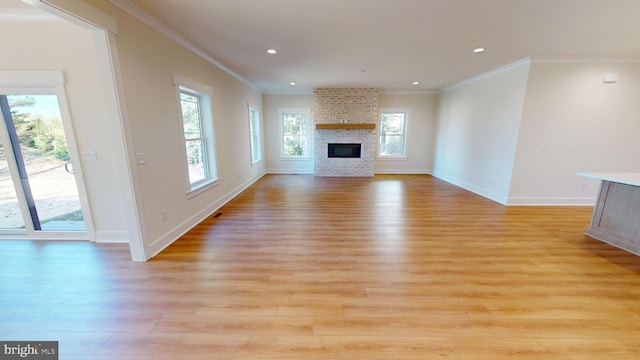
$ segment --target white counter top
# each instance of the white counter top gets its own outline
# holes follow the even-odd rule
[[[640,173],[577,173],[578,176],[586,177],[624,184],[636,186],[640,186]]]

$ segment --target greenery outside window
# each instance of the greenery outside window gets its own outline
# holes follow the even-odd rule
[[[382,158],[404,158],[406,149],[406,134],[408,111],[382,111],[380,114],[379,139],[378,148],[378,156]]]
[[[310,151],[310,109],[279,109],[279,115],[281,127],[281,137],[282,143],[281,149],[283,158],[293,159],[298,158],[308,158],[311,156]]]

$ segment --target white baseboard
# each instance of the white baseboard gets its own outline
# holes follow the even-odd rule
[[[472,192],[502,204],[510,206],[594,206],[596,199],[595,197],[577,198],[579,197],[506,197],[482,188],[448,176],[432,172],[432,176],[436,177],[453,185],[458,186]]]
[[[508,198],[503,195],[497,194],[487,189],[468,183],[458,179],[435,172],[433,171],[431,175],[442,180],[484,197],[504,205],[507,205]]]
[[[291,175],[295,174],[306,175],[314,175],[314,170],[302,169],[298,171],[295,170],[297,169],[270,169],[265,172],[269,174],[282,175]]]
[[[129,233],[125,231],[95,231],[95,242],[100,243],[130,243],[129,237]]]
[[[150,258],[155,256],[182,236],[209,216],[214,213],[231,200],[266,174],[266,172],[261,172],[238,186],[218,200],[178,226],[151,244],[149,247]]]
[[[584,198],[558,197],[541,198],[531,197],[509,197],[507,205],[514,206],[594,206],[596,201],[595,197]]]
[[[428,175],[432,172],[430,170],[422,169],[380,169],[375,171],[375,174],[393,175],[397,174],[398,175]]]

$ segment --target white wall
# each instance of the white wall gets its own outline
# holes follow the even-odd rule
[[[0,70],[60,70],[64,72],[66,80],[65,88],[75,133],[75,140],[80,150],[95,150],[97,154],[97,161],[80,161],[88,194],[97,241],[128,241],[126,222],[122,210],[123,204],[122,193],[115,176],[120,161],[110,149],[113,137],[120,135],[112,133],[104,101],[103,86],[98,75],[102,70],[97,61],[97,53],[92,32],[84,28],[61,20],[33,21],[26,19],[0,22],[0,42],[6,46],[0,58]]]
[[[408,121],[406,147],[406,158],[401,160],[391,159],[377,159],[375,163],[375,173],[380,174],[428,174],[432,171],[435,136],[436,109],[437,94],[433,93],[426,94],[388,93],[379,93],[378,109],[389,108],[403,108],[411,110]]]
[[[439,97],[439,107],[437,119],[436,144],[432,174],[447,181],[499,202],[507,203],[520,123],[522,114],[529,68],[529,61],[522,61],[443,90]]]
[[[251,165],[248,111],[247,103],[252,103],[263,115],[261,94],[238,79],[177,43],[110,3],[98,0],[84,0],[89,4],[116,20],[118,30],[116,39],[122,83],[121,97],[126,103],[125,120],[130,131],[131,153],[145,152],[146,164],[138,165],[133,162],[129,165],[133,170],[139,192],[139,220],[144,233],[143,244],[146,257],[152,257],[264,174],[264,161]],[[192,198],[187,197],[188,179],[184,170],[184,148],[179,106],[174,87],[174,79],[176,75],[199,83],[212,89],[212,109],[217,157],[217,168],[220,181],[218,185]],[[162,220],[162,209],[166,209],[166,220]]]
[[[550,63],[534,61],[531,67],[509,197],[509,204],[593,204],[599,185],[598,181],[576,176],[576,172],[640,172],[640,102],[637,97],[640,92],[640,63],[615,61],[607,63],[598,62]],[[602,81],[607,73],[617,73],[620,79],[614,84],[606,84]]]

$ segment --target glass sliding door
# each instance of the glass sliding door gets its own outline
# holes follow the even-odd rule
[[[7,147],[0,140],[0,231],[7,230],[25,229],[25,224],[14,185],[6,156]]]
[[[12,94],[0,95],[3,121],[1,139],[0,178],[0,229],[16,229],[23,228],[28,231],[41,232],[85,232],[86,227],[71,157],[69,150],[57,95],[36,93],[37,94]],[[21,209],[21,215],[16,209]],[[20,214],[23,220],[19,221]]]

